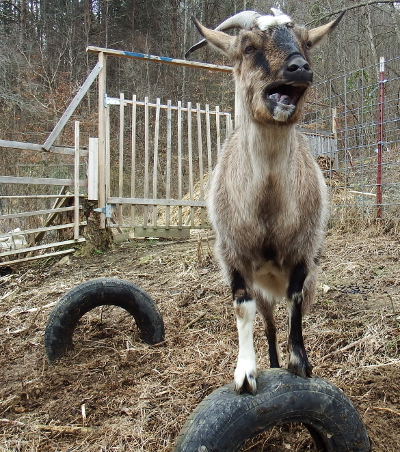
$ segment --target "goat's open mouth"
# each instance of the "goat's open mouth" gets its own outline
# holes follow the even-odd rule
[[[293,84],[281,84],[279,85],[269,86],[266,90],[266,98],[276,103],[283,105],[288,105],[295,106],[299,100],[304,94],[308,87],[308,85],[302,84],[295,85]]]

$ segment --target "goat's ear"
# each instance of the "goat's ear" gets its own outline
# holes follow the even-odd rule
[[[232,55],[232,46],[236,38],[227,34],[223,32],[209,29],[200,24],[200,23],[196,18],[192,17],[192,20],[198,30],[206,40],[210,44],[216,48],[220,52],[229,57]]]
[[[326,24],[316,28],[309,30],[308,34],[309,46],[311,49],[315,46],[336,28],[339,23],[344,15],[346,11],[345,10],[334,20]]]

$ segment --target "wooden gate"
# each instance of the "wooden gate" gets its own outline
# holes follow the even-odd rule
[[[105,98],[106,112],[106,176],[105,185],[99,189],[105,190],[106,205],[112,205],[113,214],[111,226],[133,230],[135,237],[181,237],[190,235],[190,229],[206,229],[210,228],[205,209],[205,198],[208,186],[208,178],[215,164],[222,142],[232,129],[231,113],[219,111],[219,107],[193,105],[189,101],[185,106],[180,102],[173,106],[169,100],[165,105],[158,98],[154,104],[147,98],[138,101],[135,95],[129,100],[122,93],[119,98]],[[119,108],[119,124],[110,124],[110,116],[117,117],[109,112],[114,108]]]
[[[191,229],[209,228],[205,206],[208,178],[216,162],[217,154],[225,137],[233,130],[231,113],[220,111],[219,106],[212,106],[178,102],[175,106],[169,101],[163,105],[159,98],[155,102],[148,99],[126,98],[123,93],[117,98],[108,97],[106,83],[106,57],[119,57],[152,61],[157,63],[231,73],[232,67],[155,56],[151,55],[93,47],[88,47],[88,51],[98,53],[98,63],[101,67],[98,84],[99,90],[98,175],[98,199],[102,217],[101,226],[133,229],[135,237],[180,237],[189,235]],[[120,109],[116,116],[112,110],[116,108]],[[114,121],[117,115],[120,121]]]

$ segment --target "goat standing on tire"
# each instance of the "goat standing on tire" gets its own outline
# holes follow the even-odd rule
[[[273,311],[277,300],[286,297],[289,312],[288,353],[288,370],[302,377],[312,376],[312,367],[307,358],[302,335],[302,315],[310,305],[315,291],[318,259],[324,236],[327,217],[326,187],[321,171],[311,153],[306,139],[296,128],[308,88],[312,84],[313,74],[310,66],[309,51],[337,26],[344,13],[334,21],[309,31],[294,24],[289,17],[273,8],[274,15],[262,16],[252,11],[245,11],[232,16],[214,30],[207,29],[194,19],[194,23],[205,39],[191,48],[186,55],[208,43],[233,60],[240,125],[225,143],[212,178],[208,205],[210,219],[216,233],[216,254],[233,293],[239,340],[238,359],[234,377],[236,390],[256,394],[256,360],[253,342],[253,321],[257,310],[263,318],[268,342],[271,367],[279,367],[275,325]],[[237,36],[230,36],[222,31],[231,28],[242,28]]]

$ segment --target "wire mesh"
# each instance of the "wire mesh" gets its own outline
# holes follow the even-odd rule
[[[302,126],[310,138],[311,144],[324,173],[331,197],[331,219],[344,221],[351,220],[375,220],[381,214],[381,218],[387,220],[398,220],[400,216],[399,172],[400,144],[400,56],[386,62],[383,82],[382,116],[381,121],[383,140],[378,139],[379,125],[380,119],[378,114],[380,85],[379,81],[380,65],[372,65],[314,85],[309,97]],[[381,165],[382,181],[378,181],[378,147],[382,148],[382,161]],[[377,193],[379,184],[382,190],[382,202],[378,204]],[[317,140],[325,145],[318,145]]]

